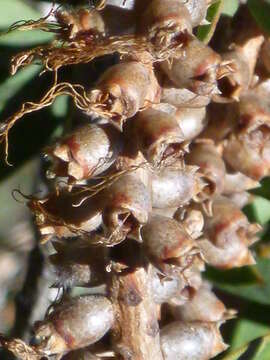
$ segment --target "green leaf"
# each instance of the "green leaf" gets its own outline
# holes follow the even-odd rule
[[[1,0],[0,25],[1,32],[0,41],[0,45],[7,46],[30,46],[50,41],[54,38],[54,35],[48,32],[44,32],[39,30],[19,31],[13,31],[9,33],[4,32],[13,24],[18,21],[34,20],[38,20],[42,15],[41,13],[30,6],[24,1],[18,0]]]
[[[39,19],[41,14],[32,7],[28,5],[25,1],[17,0],[1,0],[0,24],[0,28],[3,29],[8,27],[12,24],[18,21],[23,20],[28,20],[32,19],[35,20]]]
[[[13,96],[15,96],[17,92],[21,90],[24,85],[29,81],[33,79],[39,72],[41,68],[41,67],[35,65],[31,65],[21,71],[20,71],[15,75],[11,77],[11,76],[5,81],[1,84],[0,85],[0,91],[1,95],[0,100],[0,112],[4,109],[6,102],[10,100]]]
[[[220,360],[238,360],[242,354],[243,355],[246,352],[248,348],[248,344],[236,350],[231,352],[232,351],[227,352],[227,354],[222,356]]]
[[[256,196],[253,202],[252,203],[253,210],[256,221],[262,225],[266,224],[270,219],[270,202],[269,200],[259,196]]]
[[[21,46],[19,47],[33,46],[38,44],[45,43],[51,41],[54,37],[54,35],[48,32],[46,32],[39,30],[35,30],[21,31],[17,30],[11,32],[7,34],[2,34],[0,37],[0,45],[3,46]]]
[[[204,43],[208,43],[211,39],[213,35],[218,21],[222,11],[223,5],[223,0],[219,0],[210,6],[207,13],[207,21],[211,24],[207,25],[203,25],[198,27],[197,34],[198,39],[204,42]]]
[[[261,324],[261,323],[248,319],[239,319],[234,329],[232,337],[232,342],[230,350],[232,350],[237,349],[246,344],[257,338],[261,337],[269,333],[270,331],[270,325]]]
[[[270,1],[268,0],[248,0],[247,4],[250,11],[260,27],[269,34],[270,34],[270,20],[269,22],[270,16]]]
[[[270,259],[263,259],[257,258],[257,265],[250,267],[258,271],[262,278],[262,282],[250,285],[244,284],[223,283],[222,275],[218,278],[210,278],[217,288],[236,296],[241,298],[259,303],[259,304],[270,305]],[[226,275],[226,271],[224,271],[224,275]]]
[[[222,14],[232,17],[234,16],[239,6],[239,1],[237,0],[228,0],[224,1],[223,9],[222,10]]]

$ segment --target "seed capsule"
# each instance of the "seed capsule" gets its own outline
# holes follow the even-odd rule
[[[58,354],[88,346],[96,342],[103,337],[113,324],[114,320],[114,313],[112,303],[104,296],[89,295],[70,299],[59,304],[55,308],[44,320],[36,323],[34,331],[35,339],[41,343],[36,347],[38,351],[42,351],[45,355],[49,356],[54,354]]]
[[[121,129],[125,120],[135,115],[143,107],[159,101],[160,94],[160,90],[151,65],[150,64],[146,65],[136,61],[127,61],[113,66],[107,69],[98,81],[96,89],[90,90],[89,97],[93,105],[90,110],[90,111],[109,118],[113,125]]]
[[[199,238],[202,234],[203,229],[204,225],[204,218],[202,212],[198,208],[197,204],[193,203],[190,204],[190,205],[183,208],[180,207],[174,214],[174,219],[181,223],[182,225],[190,236],[194,239],[195,239]]]
[[[140,238],[139,233],[141,226],[148,221],[148,215],[151,210],[151,204],[149,192],[143,183],[133,175],[123,175],[105,191],[103,197],[105,203],[103,211],[103,218],[104,224],[109,234],[115,236],[119,236],[119,241],[123,240],[126,236],[128,234],[136,239]]]
[[[161,67],[166,74],[176,87],[185,88],[196,94],[211,97],[213,94],[218,93],[217,84],[217,73],[221,60],[220,56],[209,47],[195,38],[193,38],[185,48],[185,51],[180,50],[169,65],[168,61],[162,63]]]
[[[204,283],[198,291],[194,294],[193,298],[181,306],[170,306],[170,310],[175,320],[180,320],[184,322],[196,321],[209,322],[216,322],[221,321],[233,316],[236,312],[232,310],[228,311],[225,306],[217,297],[211,290],[209,284]]]
[[[184,135],[185,140],[191,140],[198,136],[204,129],[206,127],[207,123],[206,112],[206,108],[204,107],[201,107],[197,108],[180,108],[175,112],[174,116]]]
[[[199,195],[202,200],[211,198],[217,194],[221,194],[224,188],[224,180],[226,171],[224,162],[221,156],[218,152],[215,146],[214,142],[205,140],[206,141],[201,140],[194,143],[189,154],[186,156],[187,163],[191,165],[195,165],[199,167],[198,173],[200,173],[206,185],[203,189]]]
[[[73,243],[71,244],[64,244],[57,242],[52,243],[57,251],[57,253],[49,256],[49,262],[53,265],[56,276],[56,285],[65,287],[82,286],[95,286],[100,285],[105,282],[106,275],[105,270],[107,262],[107,248],[95,246],[90,247],[89,245]]]
[[[199,95],[187,89],[183,88],[178,88],[173,84],[168,84],[170,83],[163,85],[161,97],[161,101],[164,103],[167,103],[172,105],[176,107],[193,108],[199,108],[207,106],[210,102],[212,98],[208,95]]]
[[[83,40],[90,41],[97,36],[105,36],[105,27],[104,22],[98,10],[93,9],[89,10],[85,8],[82,8],[77,11],[60,11],[56,12],[56,18],[58,22],[62,25],[65,31],[63,35],[65,35],[66,39],[71,41],[83,39]],[[68,30],[65,29],[67,26]]]
[[[65,138],[57,145],[53,148],[48,150],[55,158],[57,161],[53,172],[58,176],[69,176],[78,180],[86,179],[92,176],[97,175],[108,169],[115,160],[121,148],[121,141],[118,132],[110,126],[104,125],[87,124],[77,129],[70,135]]]
[[[251,253],[247,248],[257,240],[256,233],[260,230],[260,226],[257,224],[250,224],[242,211],[230,200],[224,197],[217,197],[213,203],[213,218],[205,217],[205,222],[204,235],[207,239],[201,239],[197,241],[207,262],[216,267],[226,269],[247,265],[251,265],[255,263],[255,261]]]
[[[169,46],[179,38],[181,40],[185,43],[188,39],[186,34],[192,34],[191,18],[189,12],[181,0],[152,0],[142,15],[140,23],[140,28],[141,32],[146,34],[153,43],[157,46]],[[182,34],[183,40],[181,37]]]
[[[198,168],[193,166],[185,166],[184,168],[180,168],[175,165],[168,167],[152,174],[152,205],[157,208],[178,207],[186,204],[200,192],[203,186],[202,182],[196,172]]]
[[[164,112],[153,109],[151,108],[139,113],[133,121],[134,127],[134,133],[136,137],[138,146],[147,160],[154,166],[158,166],[163,162],[168,163],[177,157],[182,157],[185,150],[186,143],[183,143],[185,139],[180,127],[174,117]]]
[[[195,243],[182,226],[176,220],[161,216],[155,215],[150,218],[147,224],[142,227],[141,234],[145,251],[149,258],[160,267],[164,269],[168,267],[170,269],[170,264],[174,264],[176,267],[181,268],[187,267],[191,265],[194,257],[196,257],[199,253]]]
[[[184,322],[176,321],[164,327],[161,331],[161,344],[164,360],[173,360],[177,359],[186,360],[192,359],[193,360],[207,360],[215,356],[226,349],[227,345],[223,341],[219,329],[219,324],[215,323],[201,322]]]
[[[232,194],[244,192],[248,190],[253,189],[260,186],[259,182],[252,179],[239,172],[234,172],[236,173],[226,173],[225,178],[225,180],[223,194],[229,195]]]
[[[28,205],[33,212],[36,218],[36,222],[44,242],[51,239],[52,236],[63,237],[69,237],[76,236],[79,234],[83,235],[85,233],[89,234],[92,231],[97,229],[101,225],[102,219],[102,205],[99,196],[91,197],[89,192],[78,192],[74,191],[70,192],[64,190],[59,193],[53,193],[44,199],[32,199]],[[81,201],[88,196],[88,200]]]
[[[219,80],[219,87],[223,95],[223,100],[230,100],[230,99],[238,101],[241,94],[245,92],[248,89],[252,82],[254,73],[255,65],[257,61],[259,51],[261,46],[263,42],[263,36],[259,35],[251,38],[244,42],[244,44],[238,45],[234,45],[234,50],[228,52],[223,54],[222,56],[224,63],[228,62],[228,70],[231,69],[230,74]]]
[[[270,115],[269,92],[270,81],[266,81],[253,90],[251,90],[240,99],[239,108],[239,113],[238,126],[235,132],[231,134],[228,140],[225,144],[224,151],[224,159],[235,171],[239,171],[255,180],[259,180],[270,173]]]

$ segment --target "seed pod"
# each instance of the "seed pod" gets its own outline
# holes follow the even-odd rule
[[[209,47],[194,37],[185,48],[185,51],[180,50],[178,54],[173,58],[170,64],[167,60],[161,64],[162,69],[173,83],[180,88],[185,88],[196,94],[211,97],[213,94],[218,93],[217,82],[217,73],[219,69],[221,61],[221,57]]]
[[[193,203],[183,208],[180,207],[174,214],[174,219],[181,223],[182,225],[190,236],[194,239],[198,238],[202,235],[202,231],[204,226],[204,218],[202,213],[198,208],[197,204]]]
[[[88,95],[93,105],[90,109],[90,111],[109,118],[113,125],[122,130],[124,120],[133,116],[142,108],[148,105],[159,101],[160,93],[160,89],[154,74],[151,64],[145,65],[136,61],[127,61],[113,66],[107,69],[98,81],[96,89],[91,90]]]
[[[153,208],[152,210],[152,214],[156,215],[160,215],[165,216],[169,218],[174,218],[174,215],[178,208],[176,207],[173,207],[169,208]]]
[[[176,107],[193,108],[199,108],[207,106],[210,102],[211,101],[211,97],[209,95],[205,96],[196,94],[193,92],[187,89],[183,88],[179,89],[180,88],[176,88],[174,84],[168,84],[170,83],[163,85],[161,97],[161,101],[172,105]]]
[[[104,192],[103,197],[105,203],[103,213],[103,218],[104,224],[107,230],[108,234],[115,236],[119,236],[119,241],[123,241],[127,234],[128,234],[138,240],[140,239],[139,233],[141,226],[148,221],[148,215],[151,210],[151,204],[149,192],[143,183],[133,175],[123,175]]]
[[[178,207],[186,204],[200,192],[203,186],[199,176],[196,173],[198,167],[190,166],[186,166],[183,168],[177,167],[177,163],[174,166],[166,167],[166,169],[162,169],[158,172],[153,173],[152,178],[152,205],[157,208]]]
[[[201,285],[201,281],[200,269],[198,269],[198,265],[195,260],[194,263],[180,273],[176,273],[171,276],[166,275],[159,273],[156,269],[152,267],[152,269],[150,285],[153,299],[156,304],[170,303],[174,306],[180,306],[184,304],[192,298],[198,289]]]
[[[201,107],[197,108],[180,108],[175,112],[174,116],[184,135],[185,140],[191,140],[198,136],[204,129],[206,127],[207,123],[206,112],[206,108],[204,107]]]
[[[189,154],[187,155],[186,159],[187,163],[191,165],[195,165],[199,167],[198,173],[202,175],[202,178],[206,184],[206,185],[200,193],[199,196],[201,200],[210,199],[217,194],[221,194],[224,188],[224,180],[226,171],[224,162],[221,156],[217,150],[213,141],[207,140],[202,140],[194,143]]]
[[[105,270],[108,260],[107,248],[99,246],[90,246],[86,244],[79,244],[75,242],[74,244],[64,244],[57,242],[53,242],[54,247],[58,252],[49,256],[49,262],[53,265],[56,276],[56,285],[61,287],[84,286],[98,286],[105,282],[106,277]]]
[[[170,277],[159,274],[155,268],[151,266],[150,279],[150,285],[153,299],[156,304],[161,304],[169,301],[173,298],[178,297],[176,298],[181,298],[181,292],[184,288],[185,282],[182,276],[178,276]],[[184,295],[182,301],[185,301]]]
[[[228,199],[224,197],[217,197],[213,203],[213,218],[205,217],[205,222],[204,235],[207,239],[201,239],[196,242],[202,250],[203,255],[207,262],[216,267],[226,269],[248,265],[256,263],[251,253],[247,248],[257,240],[256,234],[260,229],[259,224],[250,224],[242,211]]]
[[[57,176],[69,176],[78,180],[86,179],[92,176],[97,175],[108,169],[115,160],[121,148],[121,140],[118,132],[109,125],[103,125],[87,124],[77,129],[71,134],[65,138],[57,145],[48,151],[58,162],[56,161],[54,172]]]
[[[248,192],[247,191],[243,191],[243,192],[234,193],[230,195],[227,195],[227,196],[237,207],[241,209],[245,206],[253,202],[254,198],[254,196]]]
[[[114,323],[114,314],[113,307],[110,301],[105,296],[88,295],[67,300],[57,305],[53,311],[46,316],[44,320],[35,324],[34,334],[37,341],[41,343],[36,347],[38,351],[42,351],[45,355],[49,356],[53,354],[58,354],[88,346],[96,342],[104,336]]]
[[[193,360],[207,360],[226,350],[227,346],[223,341],[219,329],[219,323],[197,322],[185,322],[175,321],[165,326],[161,331],[161,344],[164,360],[173,360],[177,359],[186,360],[192,359]]]
[[[62,36],[64,36],[65,40],[74,41],[82,40],[89,41],[93,40],[97,36],[105,36],[105,27],[104,22],[98,10],[92,9],[81,8],[77,11],[56,11],[56,17],[57,21],[63,26],[63,32]]]
[[[140,31],[148,36],[149,40],[159,47],[159,46],[166,47],[179,40],[185,44],[189,38],[187,35],[192,33],[191,18],[189,12],[181,0],[152,0],[142,15],[140,22]]]
[[[253,90],[251,90],[240,99],[239,108],[239,114],[238,126],[236,130],[229,138],[224,147],[224,159],[235,171],[239,171],[255,180],[259,180],[270,173],[270,150],[270,114],[269,89],[270,81],[266,81]]]
[[[239,172],[234,172],[236,173],[226,173],[225,177],[225,181],[224,185],[223,194],[230,195],[230,194],[239,193],[252,189],[256,188],[260,186],[259,182],[252,179]]]
[[[141,234],[143,242],[143,247],[148,257],[159,267],[165,272],[166,271],[174,268],[175,266],[180,269],[190,266],[192,264],[193,260],[199,253],[195,243],[182,226],[176,220],[161,216],[155,215],[150,218],[147,224],[142,227]]]
[[[147,160],[153,165],[157,166],[164,162],[167,164],[177,157],[183,157],[187,143],[183,143],[185,139],[180,127],[179,127],[177,122],[173,116],[161,111],[150,108],[142,112],[138,113],[133,121],[134,127],[134,134],[136,137],[138,146]]]
[[[101,225],[102,219],[102,204],[99,195],[91,197],[89,192],[76,192],[75,190],[71,192],[63,190],[60,193],[56,192],[48,195],[44,200],[33,199],[27,204],[35,216],[36,223],[41,234],[44,242],[51,239],[52,236],[63,237],[70,237],[85,234],[97,229]],[[88,196],[88,200],[81,201]]]
[[[262,35],[258,35],[250,38],[246,40],[243,44],[239,45],[233,45],[234,49],[222,55],[223,61],[224,63],[228,62],[228,70],[232,70],[229,74],[219,80],[219,88],[221,91],[223,100],[239,100],[240,95],[246,91],[252,83],[254,72],[256,61],[257,63],[258,54],[264,39]]]
[[[209,322],[216,322],[224,320],[230,318],[235,314],[235,310],[227,310],[225,306],[217,297],[211,290],[209,284],[204,283],[198,291],[194,295],[192,299],[181,306],[170,306],[170,310],[175,320],[180,320],[184,322],[196,321]]]

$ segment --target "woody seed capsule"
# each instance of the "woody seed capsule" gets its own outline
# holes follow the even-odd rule
[[[114,320],[114,313],[112,304],[105,296],[89,295],[67,300],[57,305],[53,311],[47,315],[44,320],[36,323],[34,332],[36,340],[41,343],[35,348],[48,356],[58,354],[88,346],[96,342],[103,337],[113,324]]]

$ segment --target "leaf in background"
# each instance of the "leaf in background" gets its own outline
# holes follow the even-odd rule
[[[220,276],[215,278],[214,276],[210,277],[210,280],[214,283],[217,288],[236,296],[245,299],[266,305],[270,305],[270,259],[263,259],[257,258],[257,266],[248,267],[253,268],[258,271],[259,274],[261,274],[263,282],[261,283],[257,283],[252,285],[242,284],[233,284],[233,279],[231,279],[231,283],[224,283],[223,277],[226,276],[226,271],[224,271],[224,275],[220,274]]]
[[[270,347],[270,335],[267,335],[261,338],[258,338],[247,344],[233,351],[228,351],[226,355],[224,355],[219,359],[224,360],[269,360],[270,352],[269,353]]]
[[[239,319],[233,331],[231,347],[230,350],[235,350],[257,338],[261,337],[269,333],[270,331],[270,325],[261,324],[261,323],[247,319]]]
[[[251,206],[253,207],[253,213],[255,217],[256,221],[262,225],[266,224],[270,219],[270,201],[260,196],[256,196],[253,201]]]
[[[270,16],[270,1],[268,0],[248,0],[247,2],[248,8],[260,27],[269,34],[270,34],[270,20],[269,22]]]
[[[222,11],[223,5],[223,0],[219,0],[210,6],[208,10],[206,19],[211,24],[207,25],[203,25],[198,27],[197,34],[198,39],[204,42],[205,43],[209,43],[213,35],[218,21]]]
[[[0,95],[1,93],[0,102],[0,112],[4,109],[6,102],[10,100],[13,96],[15,96],[17,92],[21,90],[22,88],[27,82],[32,80],[40,71],[41,67],[35,65],[31,65],[21,71],[19,71],[16,75],[8,77],[7,80],[0,84]]]
[[[234,16],[239,6],[239,1],[237,0],[225,0],[223,5],[222,14],[232,17]]]
[[[1,0],[0,24],[0,28],[2,32],[0,38],[0,45],[19,46],[31,46],[36,44],[41,43],[47,42],[52,40],[54,36],[50,33],[37,30],[29,31],[16,31],[5,34],[4,33],[11,25],[18,21],[33,20],[39,19],[42,15],[41,13],[30,6],[24,1],[20,0]]]

